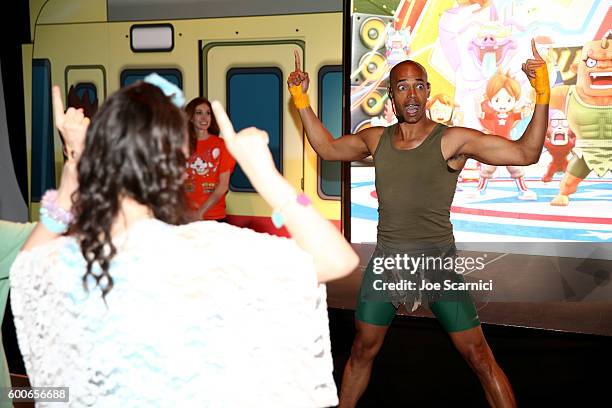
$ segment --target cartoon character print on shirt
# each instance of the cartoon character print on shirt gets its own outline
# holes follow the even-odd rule
[[[216,186],[216,182],[210,181],[216,179],[215,175],[218,173],[219,168],[221,151],[218,147],[214,147],[213,149],[198,153],[194,153],[187,164],[189,177],[185,185],[186,191],[189,192],[193,192],[198,184],[199,184],[203,192],[208,193],[212,193]],[[205,177],[206,181],[200,179]]]
[[[200,175],[204,175],[206,174],[208,170],[207,168],[207,164],[201,157],[197,156],[196,158],[189,166],[196,174]]]

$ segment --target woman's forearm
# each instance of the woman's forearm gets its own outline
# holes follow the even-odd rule
[[[68,213],[72,212],[72,197],[78,188],[78,179],[76,165],[73,161],[67,161],[64,165],[59,187],[57,191],[57,197],[55,205],[59,206],[62,210]],[[54,239],[62,235],[62,232],[55,231],[50,229],[41,222],[38,223],[24,244],[21,250],[28,250],[40,245],[45,244]]]
[[[222,189],[217,186],[213,191],[208,198],[200,208],[199,210],[198,210],[200,214],[200,218],[202,218],[214,205],[218,203],[228,189]]]
[[[339,278],[352,272],[357,265],[359,260],[356,254],[335,226],[320,215],[311,205],[303,206],[296,201],[296,190],[276,171],[266,176],[249,178],[256,189],[272,208],[280,210],[285,226],[299,246],[312,255],[314,259],[319,282],[323,282]]]

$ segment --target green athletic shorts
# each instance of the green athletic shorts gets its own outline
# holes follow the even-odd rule
[[[474,303],[468,291],[461,291],[458,295],[449,300],[449,298],[423,303],[430,309],[447,332],[457,332],[477,327],[480,323]],[[378,247],[372,256],[364,273],[357,306],[356,315],[356,319],[365,323],[382,326],[386,326],[390,325],[396,313],[397,307],[393,302],[382,299],[374,300],[365,300],[367,288],[372,287],[372,284],[375,279],[380,279],[380,275],[374,273],[374,258],[384,253],[380,251]],[[463,276],[455,274],[461,281]]]

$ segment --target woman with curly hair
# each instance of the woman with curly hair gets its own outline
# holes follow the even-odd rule
[[[235,165],[235,160],[228,151],[223,140],[218,136],[219,130],[209,99],[198,97],[189,102],[185,108],[188,119],[190,154],[188,158],[186,167],[187,177],[185,184],[186,195],[188,207],[195,213],[193,218],[198,219],[225,221],[226,217],[226,210],[225,199],[229,186],[230,175]]]
[[[188,144],[184,115],[159,88],[148,83],[138,83],[113,94],[100,109],[89,127],[81,115],[64,114],[58,90],[54,90],[55,121],[61,133],[87,132],[83,154],[68,153],[78,161],[78,187],[73,194],[73,221],[62,215],[67,206],[50,198],[41,211],[41,220],[11,269],[12,304],[19,343],[32,386],[70,387],[70,406],[233,406],[329,406],[338,403],[333,379],[324,282],[350,274],[359,258],[335,228],[314,210],[306,196],[297,192],[275,169],[265,132],[251,127],[236,134],[221,105],[212,103],[227,146],[260,194],[275,210],[273,218],[278,226],[284,223],[294,238],[286,239],[207,220],[183,225],[183,173]],[[56,238],[69,225],[68,231]]]

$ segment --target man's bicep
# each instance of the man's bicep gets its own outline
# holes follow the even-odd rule
[[[466,156],[474,159],[480,162],[492,165],[520,165],[524,160],[524,152],[518,144],[503,137],[495,135],[489,135],[473,129],[465,129],[461,135],[461,140],[456,156]]]
[[[371,154],[366,141],[367,133],[363,132],[345,135],[333,141],[334,160],[351,161],[361,160],[367,157]]]

